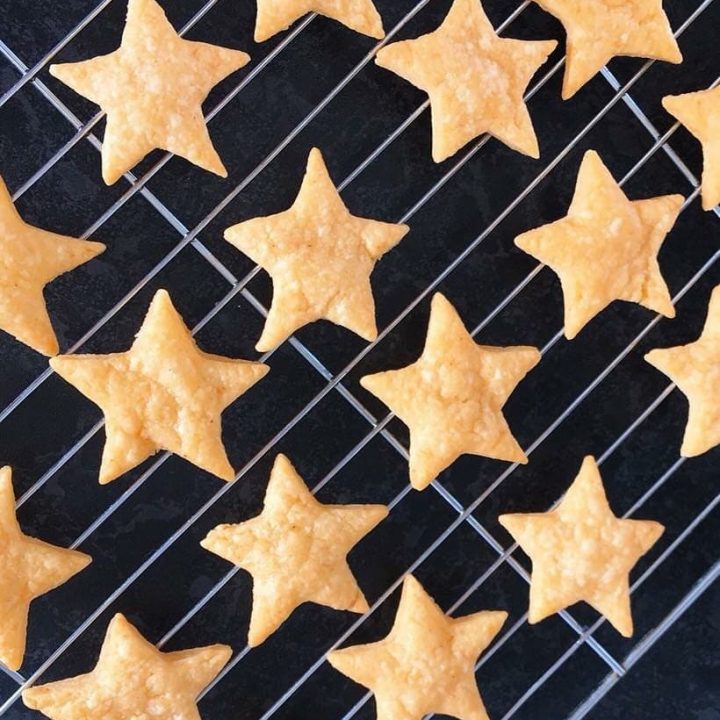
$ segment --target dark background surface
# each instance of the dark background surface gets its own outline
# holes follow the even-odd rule
[[[225,576],[230,567],[197,543],[217,522],[239,521],[258,513],[274,455],[285,451],[311,487],[333,471],[318,497],[325,502],[389,502],[407,487],[407,463],[383,435],[365,439],[372,425],[335,389],[305,412],[328,378],[307,362],[307,352],[334,375],[367,346],[344,329],[318,322],[296,334],[302,346],[286,343],[268,359],[272,373],[223,414],[225,442],[235,468],[249,467],[239,481],[130,584],[124,582],[224,485],[174,456],[148,475],[152,460],[107,487],[96,485],[103,432],[90,433],[101,412],[71,387],[51,375],[0,421],[0,463],[13,465],[17,497],[43,480],[18,513],[25,532],[61,545],[76,541],[95,558],[91,568],[33,605],[23,676],[28,677],[120,586],[124,588],[37,682],[87,671],[92,666],[109,618],[121,610],[153,641],[158,641]],[[586,454],[602,455],[652,404],[669,383],[641,358],[648,349],[691,341],[699,335],[711,289],[720,282],[719,238],[720,218],[695,202],[682,214],[660,253],[660,264],[674,295],[703,270],[677,304],[677,320],[658,322],[642,307],[617,303],[593,321],[572,344],[560,338],[509,401],[505,413],[520,443],[526,449],[562,414],[566,417],[533,452],[530,464],[507,475],[504,463],[466,456],[441,475],[438,488],[406,494],[386,520],[351,553],[351,564],[372,604],[457,517],[447,493],[465,508],[481,496],[472,525],[464,522],[415,572],[442,607],[450,608],[512,542],[495,520],[500,512],[546,509],[564,492]],[[373,48],[375,42],[318,17],[261,67],[289,33],[257,46],[252,40],[255,2],[218,0],[186,36],[247,50],[253,61],[215,89],[204,108],[210,110],[240,83],[244,85],[208,127],[231,176],[225,181],[173,157],[147,182],[148,191],[189,230],[203,222],[197,239],[239,279],[253,269],[250,261],[222,241],[222,229],[240,220],[285,209],[295,197],[310,147],[319,146],[337,183],[357,168],[426,99],[418,90],[368,61],[319,113],[314,110]],[[511,243],[517,233],[565,215],[583,151],[594,147],[618,179],[628,172],[654,144],[629,104],[617,101],[581,140],[575,138],[615,96],[609,81],[599,75],[569,102],[560,101],[560,70],[529,101],[543,156],[536,162],[490,140],[412,215],[410,235],[379,263],[373,276],[380,329],[385,328],[482,233],[482,240],[439,286],[474,329],[536,265]],[[50,284],[45,295],[63,351],[77,343],[183,238],[125,179],[108,188],[101,182],[99,153],[31,82],[0,106],[0,172],[13,193],[31,182],[16,204],[25,220],[75,237],[89,229],[109,247],[104,255]],[[632,580],[650,572],[633,595],[636,635],[627,641],[603,624],[593,635],[619,663],[638,647],[718,561],[718,448],[667,473],[676,463],[687,411],[685,398],[674,390],[617,446],[602,467],[608,495],[617,514],[625,513],[657,483],[634,516],[658,519],[668,527],[664,537],[636,568]],[[477,679],[492,718],[565,718],[602,683],[611,668],[560,617],[533,627],[519,622],[527,606],[527,583],[504,562],[456,611],[507,608],[511,617]],[[588,718],[720,719],[719,592],[715,582],[588,714]],[[155,290],[164,286],[191,327],[224,299],[225,304],[197,335],[203,350],[252,359],[263,318],[242,294],[227,298],[232,286],[197,251],[203,247],[187,245],[123,308],[81,343],[82,352],[126,350]],[[204,720],[259,718],[357,619],[356,615],[305,605],[264,645],[248,654],[200,704]],[[342,193],[352,213],[396,222],[474,147],[438,166],[430,160],[430,116],[425,110]],[[720,73],[716,43],[720,22],[720,1],[714,1],[680,37],[684,65],[653,64],[631,88],[630,98],[660,134],[673,124],[659,103],[662,95],[706,88]],[[98,5],[86,0],[4,0],[0,5],[0,37],[21,63],[31,68]],[[546,345],[562,327],[560,283],[544,269],[481,328],[479,342]],[[251,578],[240,571],[171,638],[168,649],[226,641],[238,652],[244,647],[251,600]],[[361,375],[414,361],[424,339],[430,292],[422,301],[347,374],[342,386],[379,419],[386,410],[357,384]],[[325,664],[272,716],[284,720],[341,718],[365,692]],[[74,61],[115,49],[122,31],[125,1],[114,0],[58,53],[57,61]],[[47,368],[46,359],[0,333],[0,408],[4,408]],[[659,149],[626,183],[631,199],[694,189],[665,151]],[[559,24],[532,3],[505,32],[525,39],[564,38]],[[383,637],[392,622],[399,594],[395,591],[348,640],[351,644]],[[450,0],[430,0],[399,30],[398,38],[413,37],[437,27]],[[45,64],[37,77],[84,125],[98,110],[50,77]],[[699,145],[681,128],[669,144],[696,177],[702,168]],[[179,28],[204,5],[204,0],[164,0],[169,19]],[[387,31],[404,18],[417,0],[377,0]],[[22,74],[5,52],[0,52],[0,95],[13,87]],[[608,67],[622,83],[635,76],[645,61],[619,58]],[[674,28],[698,7],[697,0],[664,2]],[[496,27],[516,8],[517,2],[486,0],[486,10]],[[247,287],[264,305],[272,297],[269,279],[261,272]],[[0,671],[0,705],[16,690],[16,682]],[[4,715],[12,720],[40,717],[17,702]],[[584,628],[598,617],[581,605],[570,612]],[[133,171],[141,177],[164,156],[158,150]],[[234,188],[243,189],[206,224],[203,220]],[[523,192],[559,154],[563,157],[530,192]],[[601,372],[604,380],[577,404],[575,400]],[[406,444],[405,427],[393,420],[388,430]],[[537,75],[536,82],[562,57],[562,46]],[[355,717],[374,718],[371,701]],[[286,433],[283,428],[300,412],[303,417]]]

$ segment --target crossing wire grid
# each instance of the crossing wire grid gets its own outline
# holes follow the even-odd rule
[[[19,518],[26,532],[91,554],[95,561],[83,574],[33,604],[26,660],[20,672],[0,672],[0,717],[36,718],[19,700],[23,687],[90,670],[111,615],[122,611],[158,646],[167,650],[225,641],[234,647],[234,657],[199,700],[203,718],[374,718],[372,696],[326,664],[329,649],[381,638],[391,625],[403,576],[412,571],[450,615],[501,607],[510,619],[476,668],[479,685],[492,718],[602,717],[607,695],[718,579],[717,450],[687,462],[678,456],[688,406],[679,391],[641,359],[647,349],[692,341],[700,333],[710,292],[720,281],[720,221],[718,209],[702,214],[699,203],[700,147],[660,108],[661,96],[712,86],[720,77],[713,31],[720,26],[720,2],[669,0],[664,4],[686,60],[681,67],[635,59],[616,59],[569,103],[558,99],[564,61],[562,45],[533,79],[526,95],[543,154],[536,162],[484,136],[441,165],[431,163],[429,104],[420,91],[373,64],[377,49],[397,38],[415,37],[439,25],[450,0],[380,0],[388,37],[378,44],[314,14],[262,45],[252,43],[254,4],[222,0],[166,0],[169,19],[187,37],[249,50],[253,61],[214,90],[205,106],[211,134],[231,174],[222,181],[158,150],[110,189],[99,181],[103,113],[48,76],[49,63],[88,58],[118,46],[126,4],[123,0],[28,4],[13,0],[0,7],[0,168],[25,219],[63,233],[106,241],[106,254],[49,285],[46,297],[64,352],[110,352],[127,349],[155,290],[165,286],[205,350],[250,358],[272,294],[267,276],[222,241],[222,229],[238,221],[288,208],[299,186],[308,150],[319,146],[347,204],[356,215],[410,224],[411,234],[379,263],[373,277],[381,334],[369,344],[327,323],[315,323],[264,357],[272,372],[223,414],[224,437],[238,476],[227,485],[170,455],[161,454],[107,488],[96,484],[104,427],[99,410],[50,372],[45,360],[3,334],[0,412],[0,460],[13,466]],[[538,345],[544,357],[505,406],[510,425],[531,459],[526,467],[464,456],[421,494],[407,485],[407,430],[356,382],[363,374],[410,363],[421,351],[431,295],[438,290],[450,297],[479,343]],[[199,540],[218,522],[238,522],[259,512],[272,460],[285,451],[323,502],[386,502],[391,515],[352,552],[349,559],[372,608],[361,616],[304,604],[262,647],[246,648],[252,579],[199,548]],[[616,302],[570,344],[562,336],[562,297],[556,276],[513,247],[514,235],[565,215],[582,153],[596,148],[632,199],[679,191],[688,198],[659,258],[678,308],[675,321],[664,320],[641,308]],[[580,605],[532,627],[526,622],[529,562],[496,521],[499,513],[550,508],[571,482],[585,453],[597,455],[615,513],[660,520],[667,532],[631,576],[636,634],[623,639],[588,607]],[[517,5],[499,0],[484,3],[500,34],[527,39],[563,38],[559,24],[529,1]],[[677,698],[690,713],[695,701],[689,688]],[[664,698],[667,716],[675,717],[672,696]]]

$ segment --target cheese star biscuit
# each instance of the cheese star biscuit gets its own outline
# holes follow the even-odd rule
[[[475,680],[475,662],[491,643],[507,619],[507,613],[500,611],[484,611],[457,618],[447,617],[413,576],[407,576],[404,581],[401,598],[394,624],[389,634],[379,642],[354,646],[330,652],[327,660],[335,669],[371,690],[375,696],[377,720],[419,720],[431,713],[450,715],[461,720],[489,720]]]
[[[95,668],[86,674],[25,689],[22,694],[25,705],[41,712],[52,720],[200,720],[196,699],[205,687],[215,678],[231,656],[231,648],[225,645],[216,645],[166,653],[159,651],[136,630],[123,615],[117,613],[111,621]]]
[[[61,585],[83,569],[91,562],[91,558],[83,553],[54,546],[23,534],[15,516],[15,500],[12,484],[12,475],[10,467],[2,467],[0,471],[0,575],[2,586],[0,593],[0,662],[14,672],[21,667],[25,650],[29,606],[33,600]]]
[[[173,305],[167,292],[159,289],[154,298],[130,351],[105,355],[62,355],[52,359],[51,367],[62,377],[100,407],[105,415],[106,442],[103,452],[99,481],[106,484],[133,468],[161,449],[173,452],[201,468],[227,481],[235,477],[222,442],[220,417],[223,410],[265,375],[269,367],[260,363],[226,358],[201,351]]]
[[[587,151],[582,161],[572,202],[565,218],[524,233],[515,239],[515,245],[548,266],[560,277],[565,303],[565,334],[568,339],[574,338],[587,323],[615,300],[634,302],[668,317],[674,317],[675,312],[669,292],[658,266],[657,255],[666,236],[673,226],[684,202],[681,195],[669,195],[630,202],[595,151]]]
[[[59,351],[58,342],[49,317],[43,295],[43,287],[61,274],[72,270],[103,252],[106,248],[102,243],[83,241],[46,231],[25,223],[15,208],[5,183],[0,177],[0,329],[10,334],[36,351],[46,355],[54,355]]]
[[[562,500],[555,509],[545,513],[515,514],[500,515],[499,520],[532,561],[529,616],[529,622],[533,624],[580,601],[585,601],[603,615],[626,638],[633,634],[633,625],[630,606],[629,573],[638,561],[657,541],[665,529],[657,522],[617,518],[610,510],[596,461],[589,456],[584,459],[580,472]]]
[[[286,29],[299,18],[311,11],[335,20],[356,31],[377,39],[382,39],[385,34],[380,16],[371,0],[258,0],[256,24],[254,38],[256,42],[265,41],[279,32]]]
[[[184,40],[176,32],[155,0],[129,0],[127,18],[120,48],[112,53],[80,62],[50,65],[50,73],[81,95],[100,106],[108,116],[102,148],[102,175],[106,184],[112,184],[156,148],[164,149],[225,178],[227,173],[209,137],[201,106],[211,89],[223,79],[249,62],[249,56],[242,52],[200,42]]]
[[[556,41],[525,41],[498,37],[486,15],[479,0],[455,0],[446,18],[437,30],[416,39],[400,41],[382,48],[377,54],[376,63],[398,75],[429,94],[432,116],[432,157],[438,163],[453,155],[470,141],[487,132],[513,149],[535,158],[539,157],[538,143],[523,95],[532,77],[556,47]]]
[[[720,285],[713,290],[703,331],[698,341],[682,346],[653,350],[644,356],[648,362],[669,377],[687,397],[689,404],[689,415],[681,452],[684,457],[697,456],[720,444]]]
[[[437,475],[463,454],[468,453],[512,462],[527,463],[527,458],[512,434],[502,413],[502,408],[517,385],[540,360],[540,352],[534,347],[490,347],[476,344],[464,326],[453,306],[439,293],[433,297],[425,347],[419,360],[407,367],[362,377],[361,385],[383,401],[410,429],[409,471],[412,486],[419,490],[426,488]]]
[[[253,576],[253,605],[248,638],[249,646],[258,646],[282,624],[299,605],[305,602],[313,602],[336,609],[362,613],[368,611],[368,605],[347,563],[346,556],[359,541],[388,515],[387,507],[380,505],[325,505],[315,499],[285,455],[277,455],[266,493],[263,512],[251,520],[235,525],[219,525],[200,544],[206,549],[247,570]]]
[[[567,59],[562,94],[563,99],[569,99],[614,57],[619,56],[643,57],[677,64],[682,62],[682,56],[665,14],[660,0],[535,0],[539,6],[557,18],[563,25],[567,34]]]

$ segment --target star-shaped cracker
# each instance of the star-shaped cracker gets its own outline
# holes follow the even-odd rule
[[[687,397],[689,404],[689,415],[681,452],[682,456],[689,457],[700,455],[720,444],[720,285],[713,290],[703,333],[697,341],[684,346],[653,350],[644,356],[648,362],[669,377]]]
[[[658,266],[657,255],[666,236],[673,226],[683,203],[682,195],[668,195],[630,202],[595,151],[587,151],[582,161],[572,202],[567,217],[519,235],[515,241],[517,246],[547,265],[559,276],[563,290],[565,309],[565,334],[568,339],[573,339],[587,323],[615,300],[634,302],[668,317],[674,317],[675,313],[669,292]]]
[[[312,11],[337,21],[353,30],[377,39],[382,39],[385,35],[381,18],[372,0],[257,0],[257,17],[254,38],[256,42],[261,42],[286,29],[299,18]]]
[[[464,720],[487,720],[487,714],[477,687],[474,668],[476,660],[490,644],[506,620],[507,612],[485,611],[457,618],[448,618],[413,576],[407,576],[404,581],[400,603],[392,630],[386,638],[378,642],[333,651],[327,657],[331,665],[356,682],[372,690],[375,696],[377,720],[419,720],[429,713],[448,715]]]
[[[106,248],[102,243],[83,241],[39,229],[24,222],[15,208],[4,181],[0,177],[0,328],[42,354],[53,355],[58,352],[58,342],[49,317],[43,295],[43,287],[58,276],[77,267],[103,252]]]
[[[357,543],[388,515],[387,507],[380,505],[325,505],[315,499],[285,455],[277,455],[267,489],[262,513],[251,520],[235,525],[220,525],[213,529],[201,543],[204,548],[247,570],[253,576],[253,604],[248,637],[249,646],[258,646],[281,625],[300,604],[312,601],[335,609],[363,613],[368,610],[368,605],[347,563],[346,556]]]
[[[440,162],[453,155],[470,141],[487,132],[513,149],[535,158],[539,157],[538,143],[523,96],[529,82],[557,45],[556,41],[525,41],[498,37],[486,15],[479,0],[455,0],[445,20],[437,30],[416,39],[400,41],[383,48],[377,53],[376,63],[398,75],[429,94],[432,116],[432,155],[435,162]]]
[[[665,529],[657,522],[616,518],[610,509],[595,458],[587,456],[578,475],[562,500],[555,509],[545,513],[513,514],[501,515],[499,520],[530,558],[532,562],[529,615],[529,622],[533,624],[580,601],[585,601],[597,610],[626,638],[634,633],[630,605],[629,574],[637,562],[657,541]]]
[[[409,229],[406,225],[381,222],[351,215],[339,195],[331,179],[319,150],[310,151],[306,172],[298,196],[289,210],[270,216],[250,219],[225,230],[225,239],[266,270],[273,278],[273,300],[257,350],[263,352],[273,349],[300,327],[320,319],[326,319],[351,330],[370,342],[377,337],[374,302],[370,279],[376,261],[402,239]]]
[[[22,664],[25,650],[29,606],[32,600],[60,586],[91,563],[91,558],[83,553],[54,546],[23,534],[16,518],[11,468],[6,466],[0,469],[0,662],[13,671],[18,670]]]
[[[50,360],[52,368],[102,409],[105,416],[106,442],[103,453],[99,479],[101,484],[109,483],[160,450],[170,451],[203,469],[225,480],[232,480],[234,476],[222,442],[220,417],[223,410],[265,375],[269,368],[261,363],[231,359],[201,351],[174,307],[167,292],[159,289],[154,298],[130,351],[106,355],[61,355]]]
[[[425,348],[419,360],[407,367],[366,376],[361,379],[361,385],[382,400],[410,429],[409,473],[412,486],[419,490],[426,488],[438,474],[463,454],[468,453],[512,462],[527,463],[527,458],[510,431],[501,410],[517,385],[540,360],[540,353],[536,348],[519,346],[503,348],[476,344],[453,307],[443,295],[437,294],[433,297]]]
[[[233,653],[227,645],[216,645],[165,653],[158,650],[142,636],[123,615],[117,614],[110,622],[97,664],[93,670],[86,674],[26,689],[22,692],[23,701],[28,707],[39,711],[53,720],[188,720],[200,720],[196,699],[202,691],[218,674]]]
[[[702,145],[704,158],[704,166],[702,180],[702,206],[706,211],[714,208],[720,201],[720,86],[711,89],[674,96],[665,96],[662,101],[664,108],[686,127],[690,133],[698,139]]]
[[[677,64],[682,62],[682,56],[660,0],[548,0],[535,0],[542,8],[556,17],[564,25],[567,35],[567,59],[562,94],[563,99],[569,99],[614,57],[619,56],[639,57],[665,61]]]
[[[153,150],[160,148],[178,155],[203,168],[224,177],[227,173],[209,137],[201,106],[211,89],[223,79],[249,62],[249,56],[242,52],[205,43],[184,40],[176,32],[155,0],[129,0],[127,18],[120,48],[112,53],[80,62],[50,65],[50,73],[80,94],[100,106],[108,116],[102,148],[102,175],[106,184],[112,184]]]

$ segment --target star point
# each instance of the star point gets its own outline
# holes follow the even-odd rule
[[[55,355],[59,351],[58,343],[46,306],[43,294],[44,286],[60,275],[74,269],[105,251],[104,244],[81,240],[57,234],[32,226],[24,222],[17,211],[5,183],[0,177],[0,328],[39,353],[50,356]]]
[[[512,149],[535,158],[539,157],[538,142],[523,96],[532,77],[556,47],[556,41],[525,41],[498,37],[484,11],[480,0],[455,0],[445,20],[437,30],[419,38],[392,43],[378,51],[376,61],[378,65],[395,73],[427,93],[430,99],[433,126],[432,151],[434,161],[439,163],[453,155],[472,140],[487,132]]]
[[[662,99],[663,107],[681,123],[702,145],[704,160],[702,180],[702,206],[704,210],[710,210],[720,203],[720,86],[710,89],[674,96],[667,96]]]
[[[657,255],[666,236],[673,227],[684,200],[681,195],[671,195],[630,202],[595,151],[588,151],[583,158],[573,199],[567,217],[521,234],[514,242],[521,249],[547,265],[560,277],[564,297],[565,336],[572,340],[587,323],[615,300],[634,302],[667,317],[674,317],[675,312],[669,292],[658,266]]]
[[[160,450],[170,451],[228,482],[235,476],[222,443],[220,417],[223,410],[264,376],[269,368],[261,363],[231,359],[201,351],[173,305],[168,292],[159,289],[154,298],[130,351],[105,355],[63,355],[52,359],[50,367],[103,410],[106,424],[106,439],[99,479],[101,484],[107,484]]]
[[[255,349],[262,352],[272,350],[298,329],[311,322],[324,319],[346,328],[371,342],[378,336],[370,276],[378,259],[401,241],[409,229],[406,225],[381,222],[351,215],[333,184],[320,151],[314,148],[310,153],[306,171],[299,193],[290,209],[270,216],[250,219],[226,229],[225,239],[267,271],[273,280],[273,299],[261,337]]]
[[[426,488],[436,476],[463,454],[467,453],[513,462],[526,463],[527,458],[512,434],[502,413],[502,408],[518,384],[541,359],[537,348],[518,346],[505,348],[479,345],[474,342],[453,306],[439,293],[433,297],[425,347],[418,361],[402,369],[386,371],[363,377],[360,384],[385,403],[410,428],[410,453],[409,466],[411,485],[418,490]]]
[[[278,455],[274,463],[261,514],[240,524],[216,526],[201,543],[203,547],[249,572],[253,578],[253,606],[247,643],[252,647],[259,645],[280,627],[295,609],[304,602],[312,602],[335,609],[362,613],[368,611],[368,604],[345,558],[356,544],[388,515],[387,507],[380,505],[325,505],[316,500],[285,455]]]
[[[419,720],[430,712],[451,715],[462,720],[487,720],[487,714],[476,684],[474,666],[477,659],[490,644],[507,619],[507,612],[485,611],[458,618],[448,618],[412,575],[404,579],[400,603],[393,627],[386,638],[378,642],[332,651],[328,656],[329,663],[337,670],[374,692],[377,709],[377,720]]]
[[[0,662],[15,672],[21,667],[25,651],[29,607],[33,600],[63,584],[90,564],[91,558],[83,553],[58,547],[23,534],[16,517],[11,468],[7,466],[0,468],[0,576],[2,580],[2,591],[0,595]]]
[[[26,689],[22,692],[23,701],[29,708],[38,710],[53,720],[126,720],[130,718],[154,718],[158,720],[199,720],[196,697],[214,679],[229,660],[232,652],[230,647],[221,645],[164,653],[158,650],[135,629],[123,615],[117,614],[111,621],[95,668],[86,674]]]
[[[224,177],[228,175],[212,143],[204,120],[201,106],[212,88],[223,79],[248,63],[250,58],[246,53],[200,42],[185,40],[178,35],[155,0],[129,0],[126,24],[119,49],[109,54],[79,62],[50,65],[50,73],[78,93],[100,106],[108,116],[102,148],[102,175],[106,184],[111,185],[153,150],[159,148],[180,156],[204,169]]]
[[[686,345],[663,349],[654,349],[644,357],[649,363],[669,377],[687,397],[689,405],[689,414],[681,451],[683,457],[693,457],[703,454],[720,443],[720,285],[713,290],[703,331],[698,340]]]
[[[562,92],[563,99],[569,99],[607,64],[613,57],[620,56],[640,57],[680,64],[682,56],[665,14],[662,9],[661,0],[594,0],[590,3],[580,0],[535,0],[539,6],[559,20],[567,32],[567,60]]]
[[[297,20],[308,13],[314,12],[337,21],[354,31],[381,40],[385,35],[381,18],[372,0],[258,0],[257,15],[254,38],[256,42],[263,42],[279,32],[287,29]]]
[[[650,550],[665,530],[658,522],[616,518],[610,509],[597,465],[593,457],[588,456],[584,460],[578,475],[557,507],[545,513],[509,514],[499,516],[499,522],[512,536],[532,561],[529,616],[529,623],[534,624],[580,601],[586,601],[601,614],[626,638],[633,634],[633,625],[630,607],[629,574],[641,556]]]

